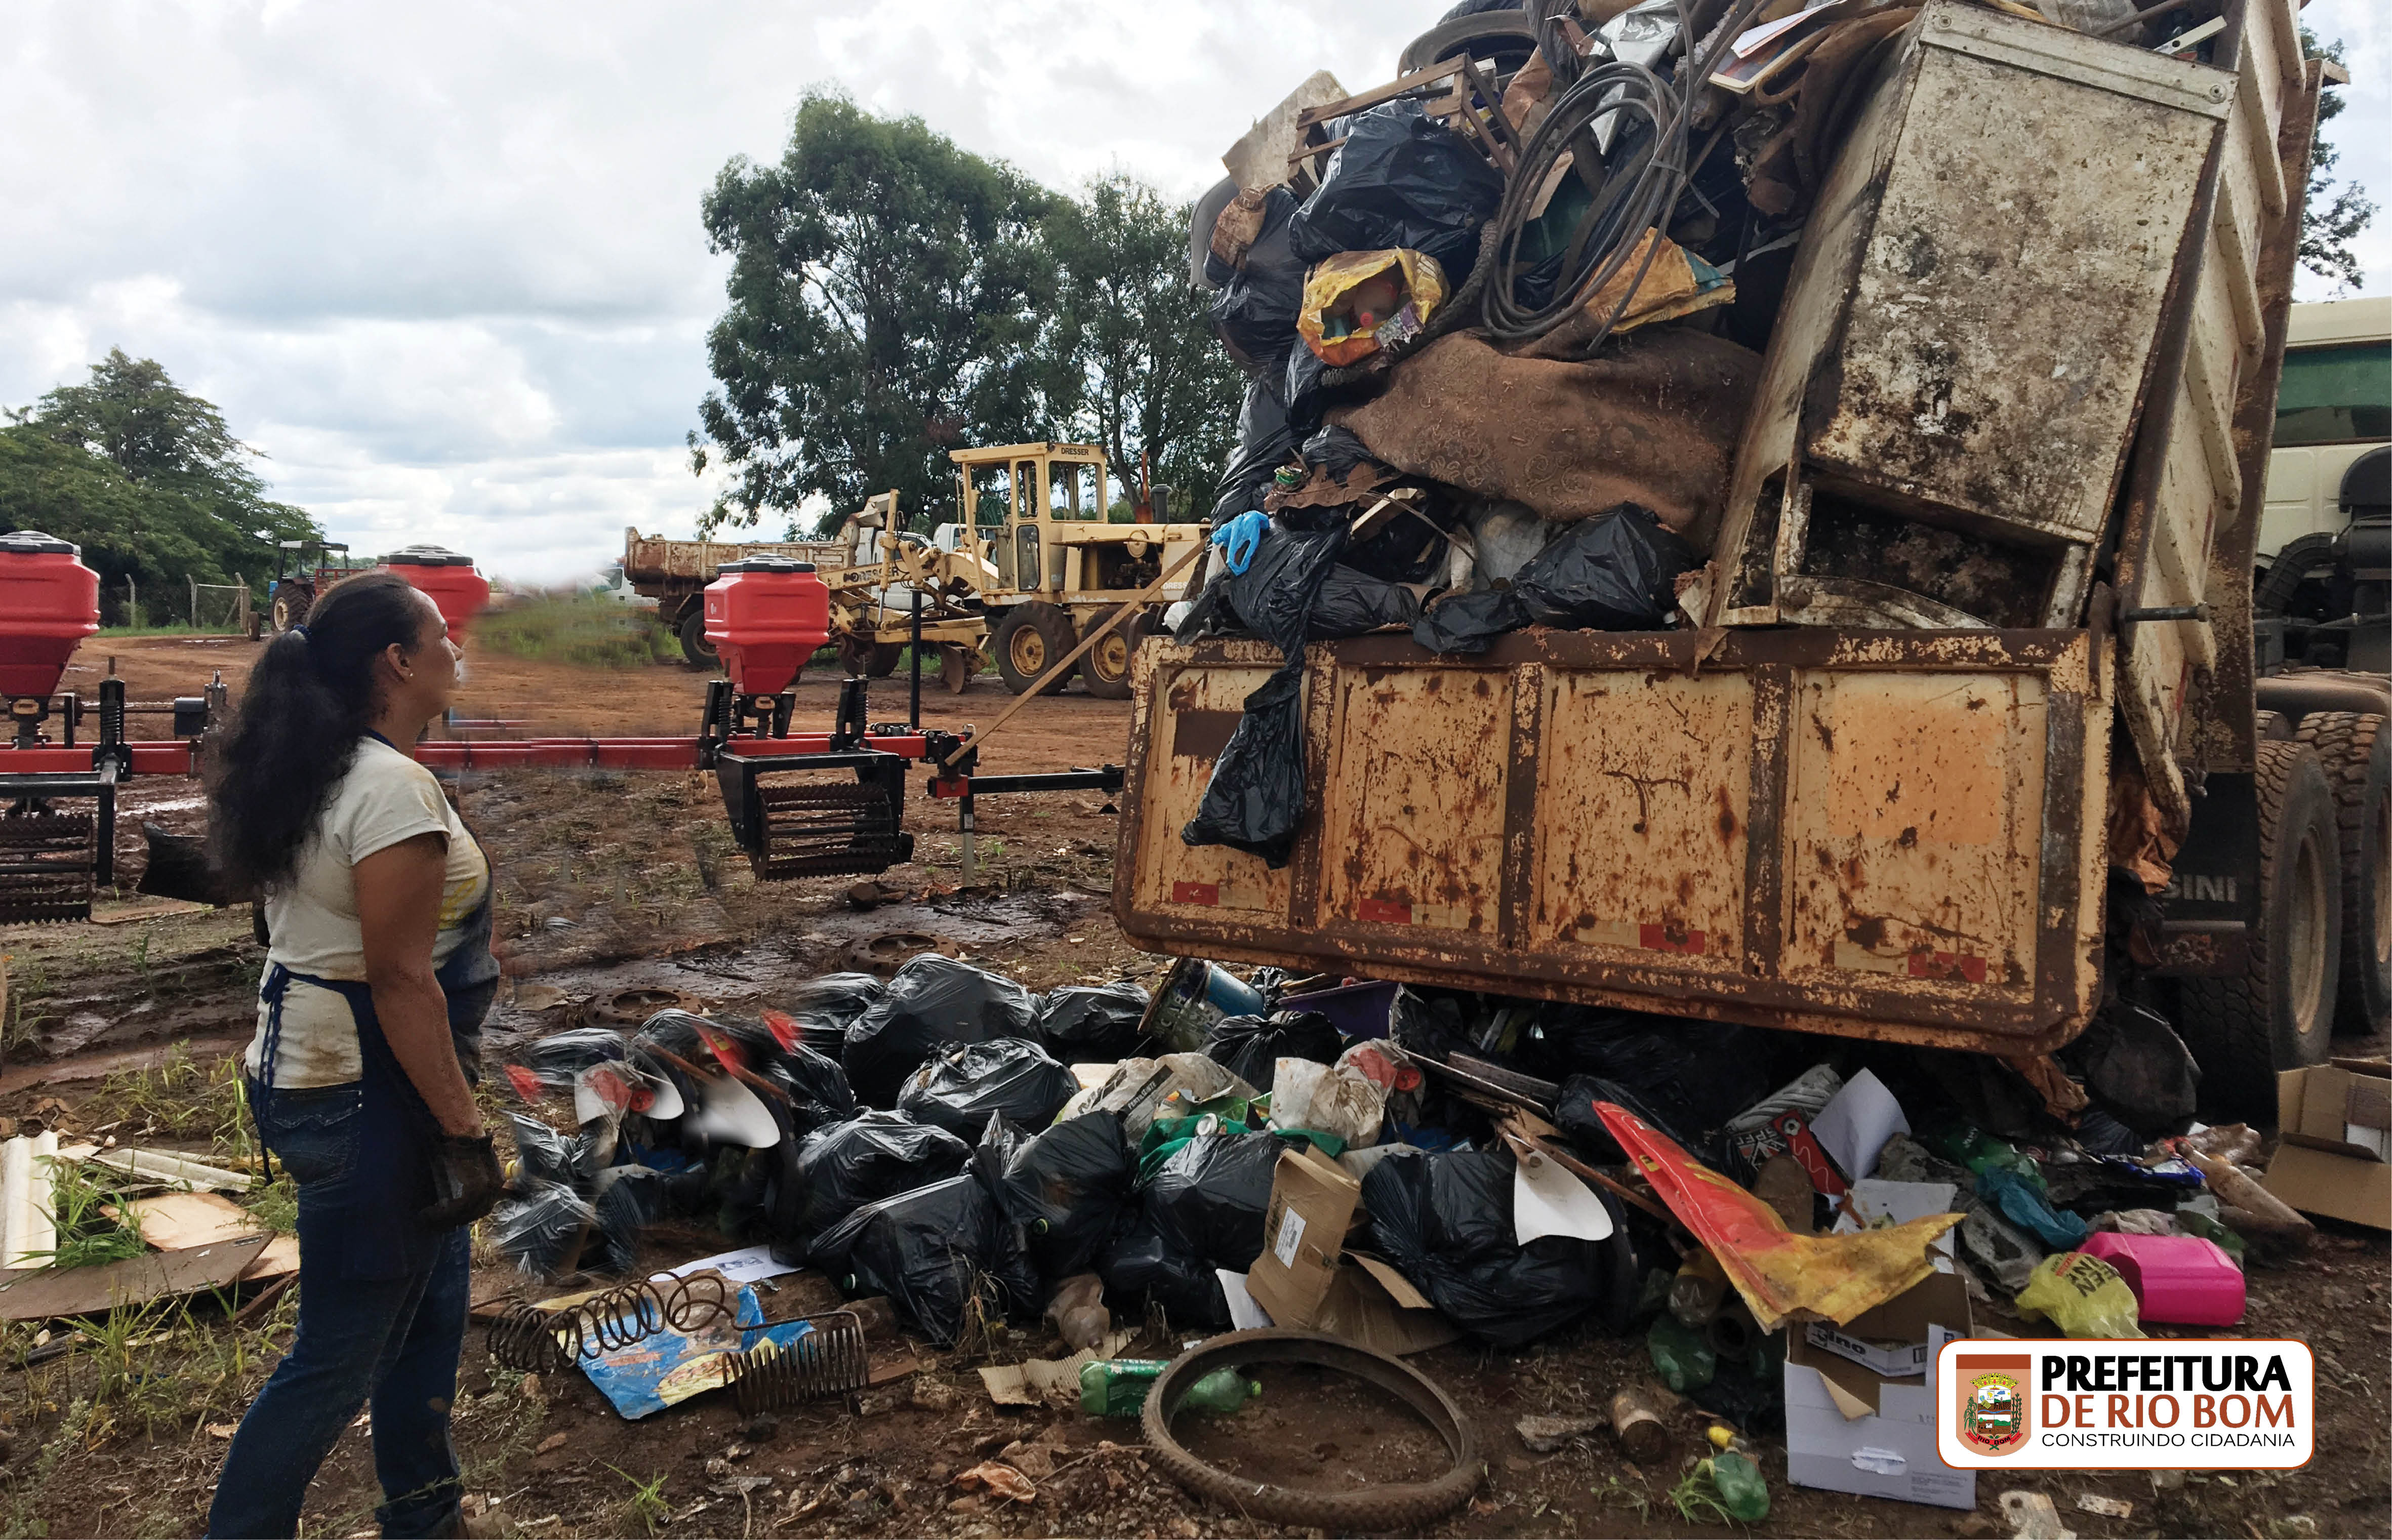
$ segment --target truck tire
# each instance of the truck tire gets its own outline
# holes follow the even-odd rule
[[[905,650],[905,644],[874,644],[867,663],[868,676],[872,678],[888,678],[895,672],[904,658]]]
[[[2392,1018],[2392,739],[2383,714],[2327,711],[2305,717],[2298,730],[2298,740],[2315,750],[2334,796],[2342,871],[2342,960],[2336,1030],[2347,1033],[2381,1032]]]
[[[269,602],[270,629],[278,635],[304,624],[311,610],[314,595],[310,588],[301,583],[286,581],[275,584]]]
[[[2190,978],[2180,981],[2180,1033],[2203,1070],[2203,1102],[2222,1117],[2273,1123],[2276,1072],[2322,1062],[2327,1056],[2335,1011],[2341,921],[2339,841],[2332,787],[2315,751],[2306,744],[2270,741],[2259,744],[2256,782],[2259,817],[2260,913],[2257,930],[2250,936],[2248,972],[2242,978]]]
[[[1497,59],[1500,72],[1518,69],[1537,46],[1537,23],[1522,9],[1466,14],[1439,22],[1411,41],[1399,55],[1398,74],[1408,74],[1468,50],[1476,58]]]
[[[694,605],[685,611],[676,629],[683,657],[688,667],[702,672],[711,673],[721,672],[721,660],[713,644],[706,637],[703,607]]]
[[[1039,678],[1075,646],[1077,640],[1065,615],[1055,606],[1034,601],[1010,607],[996,626],[993,641],[998,671],[1009,692],[1018,695],[1027,692]],[[1059,694],[1069,681],[1068,672],[1047,686],[1046,694]]]
[[[1077,671],[1088,694],[1098,698],[1125,699],[1131,695],[1130,666],[1139,642],[1147,633],[1147,618],[1142,614],[1129,620],[1096,643],[1082,658]],[[1112,607],[1093,614],[1087,629],[1092,631],[1112,618],[1121,607]]]

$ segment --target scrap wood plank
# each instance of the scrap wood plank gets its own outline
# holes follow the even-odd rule
[[[171,1192],[130,1200],[123,1206],[103,1206],[102,1213],[130,1224],[147,1244],[158,1251],[178,1251],[271,1231],[247,1210],[215,1192]]]
[[[0,1274],[0,1322],[100,1313],[119,1305],[136,1305],[226,1286],[237,1281],[266,1249],[270,1236],[260,1233],[181,1251],[151,1253],[94,1267],[62,1270],[15,1270]]]

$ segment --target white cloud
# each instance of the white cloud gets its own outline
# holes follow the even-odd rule
[[[713,489],[689,476],[682,439],[708,385],[702,337],[720,308],[722,264],[705,251],[699,199],[730,157],[776,158],[797,98],[808,85],[837,85],[876,111],[916,113],[960,143],[1060,187],[1120,167],[1189,197],[1219,176],[1217,154],[1287,88],[1322,66],[1357,89],[1389,77],[1396,52],[1450,0],[1097,4],[1094,0],[988,0],[970,6],[697,0],[671,7],[594,0],[360,7],[319,0],[13,0],[0,52],[0,400],[21,406],[115,346],[158,359],[264,450],[275,495],[306,505],[362,552],[429,537],[474,553],[490,571],[538,582],[596,568],[618,548],[623,525],[687,533]],[[2392,51],[2372,0],[2314,0],[2306,20],[2350,46],[2353,105],[2334,126],[2345,169],[2392,205],[2386,93]],[[2375,291],[2392,275],[2392,228],[2361,244]]]

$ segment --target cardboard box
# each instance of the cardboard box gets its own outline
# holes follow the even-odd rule
[[[1264,1227],[1264,1250],[1245,1277],[1248,1292],[1279,1326],[1329,1332],[1375,1351],[1401,1355],[1455,1340],[1460,1334],[1397,1270],[1377,1259],[1346,1254],[1345,1244],[1359,1218],[1359,1182],[1307,1143],[1280,1155]]]
[[[1945,1341],[1971,1335],[1972,1323],[1966,1283],[1956,1274],[1939,1272],[1841,1327],[1815,1322],[1790,1333],[1785,1373],[1788,1481],[1800,1486],[1960,1508],[1976,1507],[1976,1474],[1944,1464],[1937,1447],[1935,1355]],[[1901,1375],[1879,1372],[1891,1368],[1918,1370]]]
[[[2385,1061],[2343,1058],[2317,1066],[2284,1072],[2279,1075],[2279,1125],[2282,1142],[2261,1184],[2296,1210],[2383,1229],[2392,1229],[2392,1064]]]

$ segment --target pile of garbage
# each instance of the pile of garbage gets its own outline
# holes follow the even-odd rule
[[[1465,0],[1402,53],[1396,80],[1356,94],[1320,72],[1268,112],[1222,158],[1230,175],[1193,206],[1190,279],[1208,292],[1218,342],[1247,376],[1237,443],[1209,510],[1216,550],[1172,623],[1182,641],[1212,631],[1253,634],[1280,647],[1286,667],[1252,695],[1186,838],[1283,861],[1304,806],[1296,682],[1304,642],[1401,629],[1435,653],[1476,653],[1522,627],[1649,631],[1703,622],[1707,565],[1752,555],[1710,549],[1809,211],[1872,90],[1924,16],[1916,0]],[[2138,47],[2163,45],[2186,24],[2112,0],[2024,6],[1984,0],[1985,7]]]
[[[1154,998],[1129,982],[1037,994],[975,964],[928,953],[884,983],[859,973],[818,978],[754,1020],[663,1011],[631,1033],[581,1026],[532,1041],[506,1073],[531,1105],[516,1117],[517,1165],[491,1235],[526,1272],[641,1274],[643,1232],[664,1221],[698,1222],[889,1307],[904,1328],[941,1347],[1045,1320],[1074,1349],[1095,1353],[1141,1322],[1195,1333],[1277,1321],[1402,1353],[1461,1337],[1512,1350],[1566,1327],[1644,1337],[1658,1380],[1738,1429],[1770,1434],[1832,1406],[1850,1438],[1883,1436],[1904,1378],[1893,1361],[1936,1334],[1966,1337],[1985,1302],[2071,1336],[2138,1337],[2144,1322],[2225,1325],[2241,1318],[2245,1259],[2302,1246],[2311,1225],[2257,1181],[2258,1135],[2192,1121],[2197,1073],[2176,1041],[2126,1011],[2032,1073],[1994,1059],[1445,990],[1178,963]],[[1829,1486],[1852,1477],[1850,1461],[1793,1473]]]

